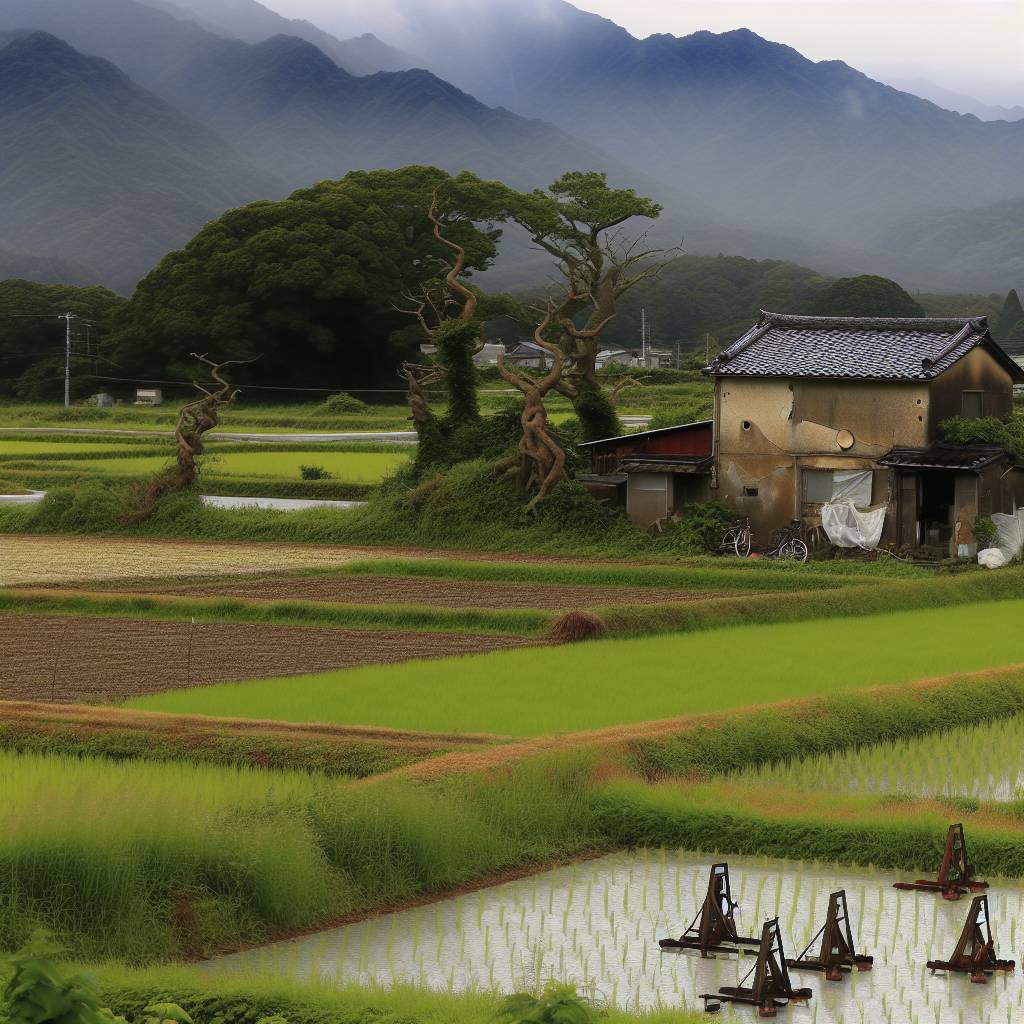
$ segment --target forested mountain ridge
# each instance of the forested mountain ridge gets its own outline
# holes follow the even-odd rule
[[[22,35],[0,48],[0,232],[5,249],[38,254],[59,253],[89,267],[97,280],[128,291],[143,268],[156,262],[164,252],[183,243],[210,218],[228,206],[282,190],[279,182],[245,161],[224,142],[136,84],[108,61],[80,54],[64,42],[43,32]]]
[[[751,229],[785,233],[840,250],[880,251],[894,260],[885,270],[917,277],[923,261],[940,271],[950,254],[936,249],[907,261],[898,247],[886,249],[890,222],[938,208],[972,208],[1024,196],[1024,122],[982,122],[877,82],[841,61],[812,62],[793,49],[745,30],[637,39],[609,20],[578,10],[563,0],[494,0],[483,7],[466,0],[451,0],[442,24],[414,0],[394,0],[404,17],[404,33],[390,39],[399,46],[413,37],[441,75],[488,103],[499,103],[530,117],[543,110],[545,118],[585,140],[597,141],[613,155],[705,199]],[[1011,276],[981,259],[967,267],[975,287],[986,274],[992,286],[1008,286]],[[337,5],[336,24],[373,17],[374,11],[351,1]]]
[[[215,33],[251,43],[259,43],[278,35],[289,35],[305,40],[321,50],[341,67],[352,74],[363,75],[383,71],[405,70],[423,64],[414,57],[391,47],[370,33],[362,33],[350,39],[340,39],[306,20],[285,18],[256,0],[141,0],[145,5],[164,11],[182,20],[194,20],[201,26]]]

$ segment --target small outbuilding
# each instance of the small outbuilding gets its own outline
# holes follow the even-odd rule
[[[580,447],[590,455],[592,472],[580,479],[595,495],[625,505],[629,517],[641,526],[648,527],[661,520],[681,516],[686,505],[710,500],[710,485],[712,462],[713,421],[706,420],[585,443]]]

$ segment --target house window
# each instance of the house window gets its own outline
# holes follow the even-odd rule
[[[962,394],[962,405],[961,414],[964,419],[978,419],[983,417],[983,392],[977,391],[964,391]]]
[[[759,489],[755,487],[744,487],[743,491],[744,497],[757,497],[759,493]]]
[[[873,475],[870,470],[843,471],[823,470],[803,470],[802,475],[803,503],[808,504],[822,504],[841,498],[850,498],[855,506],[863,508],[871,505]]]

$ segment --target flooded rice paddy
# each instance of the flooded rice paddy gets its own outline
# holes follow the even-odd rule
[[[701,993],[736,984],[753,965],[753,957],[702,960],[697,954],[660,952],[657,939],[682,934],[703,900],[713,856],[666,851],[641,851],[578,864],[455,898],[219,959],[209,966],[215,971],[278,972],[299,980],[371,985],[413,984],[443,991],[490,990],[505,992],[535,989],[549,979],[571,982],[599,1003],[627,1009],[702,1009]],[[907,875],[834,866],[738,857],[729,859],[740,934],[758,934],[765,918],[779,916],[787,956],[796,957],[823,923],[830,892],[845,888],[857,951],[875,956],[874,970],[829,983],[817,972],[793,972],[793,985],[809,985],[815,993],[809,1004],[780,1010],[780,1018],[816,1024],[991,1024],[1024,1020],[1024,987],[1020,973],[992,975],[987,985],[971,984],[965,975],[930,974],[925,961],[950,957],[970,907],[969,896],[951,904],[932,894],[896,891],[890,883]],[[1020,960],[1024,929],[1021,884],[992,881],[989,898],[997,956]],[[722,1006],[721,1020],[756,1020],[753,1008]]]
[[[1011,801],[1024,789],[1024,716],[1018,716],[911,739],[905,739],[738,771],[735,777],[745,783],[869,793],[901,792],[923,797],[966,797],[989,801]]]

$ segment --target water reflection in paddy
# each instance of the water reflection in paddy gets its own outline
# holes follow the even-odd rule
[[[656,939],[683,932],[702,900],[713,856],[665,851],[643,851],[602,858],[411,910],[378,916],[366,921],[219,959],[213,969],[281,972],[298,980],[314,978],[341,984],[412,984],[456,992],[469,989],[524,990],[550,978],[572,982],[596,999],[626,1009],[701,1008],[700,993],[736,983],[753,964],[753,958],[703,960],[695,954],[661,953]],[[835,866],[735,857],[729,858],[740,933],[759,934],[763,919],[778,915],[788,956],[796,956],[823,923],[830,892],[845,887],[857,948],[875,957],[874,970],[828,984],[815,972],[794,972],[794,985],[809,985],[815,992],[810,1004],[781,1010],[779,1015],[814,1024],[992,1024],[1024,1020],[1024,987],[1018,974],[992,976],[987,985],[973,985],[964,975],[931,975],[924,962],[951,955],[971,903],[969,897],[953,904],[933,895],[893,890],[890,883],[903,875]],[[1023,891],[1019,882],[994,882],[989,893],[997,955],[1021,960],[1017,934]],[[751,1007],[723,1007],[722,1018],[757,1019]]]

